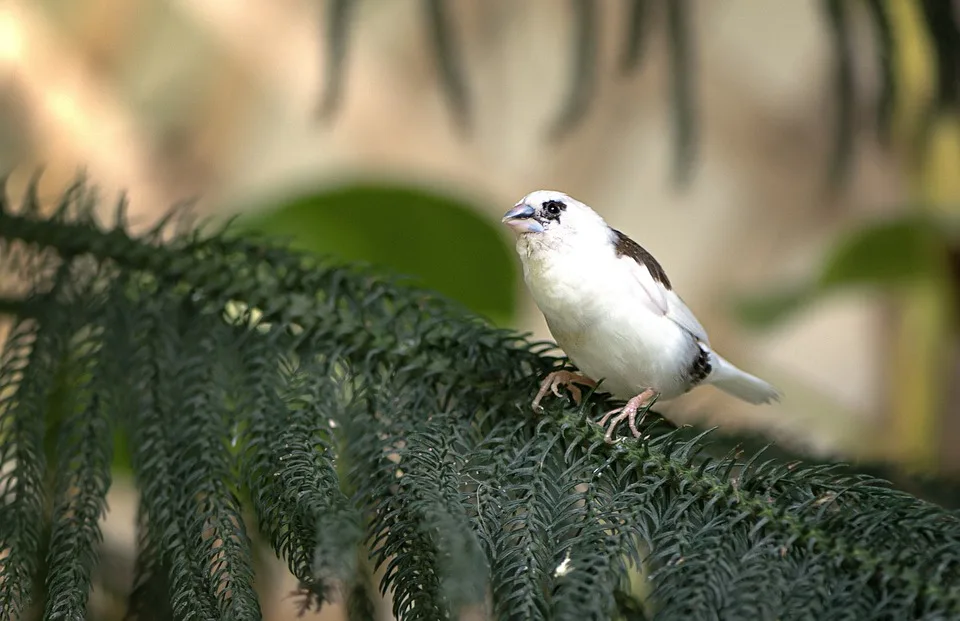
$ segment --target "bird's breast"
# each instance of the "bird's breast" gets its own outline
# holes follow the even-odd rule
[[[562,318],[568,323],[577,324],[588,321],[592,317],[604,313],[604,306],[617,292],[617,280],[611,277],[610,268],[615,266],[605,265],[600,261],[584,257],[569,256],[561,253],[539,252],[532,250],[523,260],[524,279],[537,305],[546,316]]]
[[[682,375],[695,354],[695,341],[675,323],[659,313],[652,312],[640,296],[646,295],[636,279],[614,260],[599,265],[588,260],[570,261],[556,258],[524,262],[524,276],[533,297],[544,316],[556,342],[580,370],[595,379],[604,379],[604,389],[622,398],[628,398],[648,387],[658,390],[667,399],[684,391]]]

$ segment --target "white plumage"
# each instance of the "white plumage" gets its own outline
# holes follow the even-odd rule
[[[735,367],[711,349],[707,332],[679,296],[673,291],[668,278],[654,258],[629,238],[608,226],[600,216],[584,204],[561,192],[538,190],[526,196],[504,216],[504,222],[519,232],[516,249],[521,259],[526,284],[542,313],[556,342],[586,378],[575,378],[568,373],[552,374],[544,382],[534,408],[549,389],[558,394],[558,385],[574,382],[591,385],[602,378],[604,390],[628,402],[626,407],[607,414],[622,413],[611,422],[608,439],[615,425],[627,417],[635,434],[634,414],[654,398],[672,399],[700,384],[711,384],[745,401],[758,404],[780,399],[778,391],[766,382]]]

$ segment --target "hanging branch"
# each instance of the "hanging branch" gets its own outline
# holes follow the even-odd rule
[[[427,21],[429,39],[438,63],[442,85],[459,131],[466,132],[469,128],[469,99],[465,79],[465,74],[453,36],[453,25],[448,13],[449,5],[446,0],[423,0],[424,13]]]
[[[356,9],[356,0],[328,0],[327,25],[326,83],[323,99],[319,107],[319,115],[323,118],[329,120],[336,112],[341,104],[346,76],[346,66],[351,23]]]
[[[694,73],[692,46],[693,42],[689,32],[689,7],[686,0],[666,0],[666,5],[671,68],[671,98],[675,142],[674,179],[679,186],[686,186],[692,178],[696,156],[697,126],[694,104]]]
[[[828,169],[828,187],[835,191],[847,179],[852,161],[854,140],[854,99],[853,66],[848,9],[850,5],[844,0],[823,0],[829,26],[834,55],[835,122],[834,127],[835,143]]]
[[[921,167],[925,161],[931,132],[938,117],[949,114],[955,115],[960,114],[960,23],[957,18],[955,3],[950,0],[921,0],[923,16],[934,54],[934,68],[936,79],[936,88],[932,97],[923,110],[915,141],[914,154]]]
[[[571,0],[576,34],[572,41],[573,45],[572,54],[573,59],[569,90],[564,107],[548,133],[551,140],[557,140],[563,137],[584,118],[596,89],[597,37],[597,4],[591,0]]]
[[[629,13],[620,65],[621,72],[625,74],[635,71],[640,66],[645,49],[646,39],[648,32],[649,7],[648,0],[629,0]]]
[[[896,61],[897,48],[893,36],[886,0],[867,0],[868,9],[874,29],[875,37],[878,48],[878,57],[880,73],[880,88],[877,96],[876,111],[876,132],[881,144],[888,146],[893,116],[896,106],[896,86],[894,69]]]

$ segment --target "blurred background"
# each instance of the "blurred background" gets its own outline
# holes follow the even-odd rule
[[[544,321],[523,287],[510,233],[498,223],[502,214],[531,189],[560,189],[583,200],[657,256],[724,356],[780,386],[787,398],[776,407],[748,407],[706,387],[662,407],[674,420],[755,431],[819,457],[895,462],[907,470],[951,475],[960,465],[955,294],[958,280],[953,226],[960,196],[960,130],[957,121],[960,57],[956,2],[948,0],[698,0],[426,0],[244,0],[5,0],[0,6],[0,171],[11,171],[7,190],[15,198],[42,164],[41,194],[52,202],[81,169],[101,190],[107,222],[121,192],[127,192],[134,229],[143,230],[178,202],[191,201],[198,213],[217,218],[240,215],[239,226],[288,237],[301,248],[374,263],[457,299],[496,323],[550,339]],[[103,619],[122,609],[134,548],[135,489],[120,470],[109,497],[102,576],[92,602]],[[258,580],[266,619],[296,618],[295,581],[265,551]],[[316,618],[342,618],[334,607]]]

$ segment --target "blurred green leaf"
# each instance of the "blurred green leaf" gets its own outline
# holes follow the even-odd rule
[[[824,290],[837,286],[856,284],[890,285],[907,283],[928,277],[939,278],[945,276],[946,254],[949,241],[943,228],[937,227],[935,222],[918,214],[912,214],[901,218],[869,224],[841,238],[834,249],[828,256],[818,282],[818,288]]]
[[[870,223],[859,229],[846,233],[827,254],[819,275],[806,282],[783,287],[773,293],[745,297],[737,303],[736,313],[744,323],[758,327],[768,327],[784,319],[820,298],[838,289],[856,286],[893,287],[929,279],[946,282],[948,274],[948,250],[952,237],[952,227],[945,222],[921,213],[912,213],[898,218]]]
[[[245,226],[265,233],[289,238],[294,247],[320,254],[331,254],[347,260],[367,262],[416,279],[418,283],[445,295],[500,324],[508,322],[514,313],[517,274],[507,237],[496,222],[482,216],[480,210],[459,200],[420,189],[382,184],[357,184],[300,196],[269,210],[250,209],[255,215],[245,219]]]

